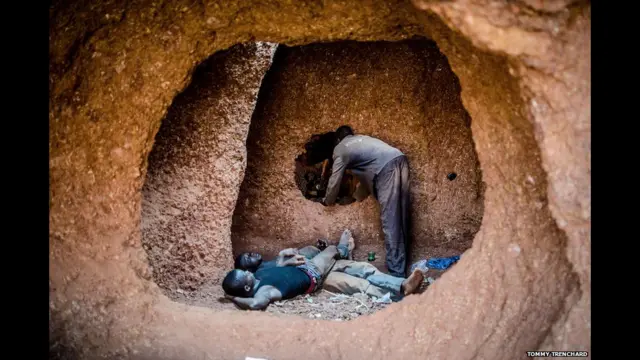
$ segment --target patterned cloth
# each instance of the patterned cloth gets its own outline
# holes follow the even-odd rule
[[[322,276],[321,274],[315,265],[309,262],[305,262],[307,263],[298,266],[298,268],[305,272],[310,277],[311,283],[310,287],[305,293],[308,294],[315,292],[320,286],[322,282]]]

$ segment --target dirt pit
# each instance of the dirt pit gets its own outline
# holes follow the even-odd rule
[[[274,302],[268,306],[265,312],[279,316],[293,315],[305,318],[339,321],[349,321],[364,315],[372,314],[387,307],[389,303],[382,302],[365,294],[359,294],[349,295],[331,292],[324,289],[320,289],[312,294],[297,296],[291,299]],[[189,292],[178,290],[174,296],[175,300],[189,305],[209,308],[219,311],[225,310],[234,311],[244,311],[239,309],[230,301],[224,298],[224,293],[218,281],[210,281],[197,291]],[[430,285],[430,281],[434,281],[455,265],[446,270],[429,269],[425,274],[425,280],[416,294],[420,294],[427,290]]]
[[[483,218],[485,188],[470,128],[472,121],[460,98],[462,88],[446,57],[434,41],[425,37],[418,36],[399,41],[338,41],[296,46],[280,45],[262,82],[247,137],[247,166],[234,211],[231,238],[234,257],[243,252],[260,252],[266,258],[275,256],[282,248],[311,246],[320,237],[336,242],[344,229],[351,230],[359,246],[354,255],[356,260],[365,260],[369,251],[377,252],[375,266],[386,272],[384,238],[381,226],[379,205],[372,196],[357,191],[358,185],[348,173],[343,179],[337,206],[325,207],[310,200],[324,195],[307,188],[308,182],[302,174],[311,167],[319,175],[324,160],[332,160],[331,133],[344,124],[350,126],[355,133],[376,137],[401,150],[408,157],[411,175],[411,247],[408,258],[413,262],[426,258],[459,255],[469,248]],[[330,163],[325,166],[327,179],[332,168]],[[458,175],[452,180],[448,177],[452,172]]]
[[[49,280],[50,347],[67,359],[243,359],[248,356],[267,359],[319,359],[521,359],[531,350],[591,350],[590,157],[590,2],[560,1],[338,1],[298,3],[277,0],[250,6],[241,1],[175,2],[52,2],[50,7],[49,144],[50,161]],[[158,131],[175,97],[188,86],[196,66],[211,55],[248,41],[264,41],[295,46],[341,40],[375,41],[407,39],[414,34],[434,39],[460,80],[464,105],[472,118],[473,141],[486,187],[482,225],[459,263],[421,294],[352,321],[337,322],[236,311],[218,311],[171,301],[158,287],[198,287],[232,263],[231,220],[236,204],[247,160],[254,161],[259,143],[246,140],[259,82],[271,59],[258,47],[221,68],[230,85],[202,100],[202,109],[227,110],[211,121],[205,115],[194,122],[203,138],[178,137],[165,148],[186,154],[191,149],[206,165],[190,155],[182,168],[150,155]],[[445,165],[433,179],[442,186],[426,209],[460,203],[443,198],[447,184],[461,184],[471,174]],[[337,103],[342,98],[312,77],[313,91],[300,109],[304,114],[310,105]],[[400,127],[398,121],[370,122],[365,115],[361,124],[352,124],[357,132],[389,134]],[[306,123],[319,129],[298,129],[303,136],[330,130],[347,121],[315,117]],[[447,221],[457,211],[442,211],[422,228],[425,237]],[[280,172],[292,185],[291,162],[300,149],[295,147],[281,158],[290,168]],[[268,239],[275,249],[294,239],[308,245],[315,231],[309,237]],[[434,130],[413,139],[432,139],[431,145],[451,139]],[[272,118],[294,124],[295,108]],[[305,205],[309,203],[294,186],[281,199],[293,196]],[[154,280],[147,268],[150,264],[166,270]],[[301,66],[328,68],[296,55]],[[425,73],[412,66],[406,77],[409,81]],[[276,213],[274,225],[291,223],[290,219]],[[198,176],[216,181],[195,187]],[[302,94],[295,86],[287,90],[290,97]],[[289,126],[281,126],[274,130],[285,137]],[[430,186],[417,190],[429,199]],[[287,95],[281,85],[275,102]],[[174,202],[163,194],[185,196]],[[453,171],[458,175],[452,182],[445,177]],[[337,209],[353,211],[358,203]],[[314,208],[298,208],[313,215]],[[141,190],[151,175],[152,184]]]
[[[379,205],[350,172],[346,170],[337,202],[340,206],[326,207],[310,200],[322,198],[331,172],[335,129],[348,124],[357,133],[377,137],[403,151],[409,159],[411,175],[412,218],[410,262],[432,257],[460,255],[469,248],[483,216],[484,186],[470,129],[471,119],[461,101],[461,85],[434,41],[422,36],[404,40],[367,42],[342,41],[293,47],[271,43],[245,43],[214,54],[196,68],[190,85],[174,99],[156,136],[142,193],[142,240],[154,279],[170,298],[180,300],[180,291],[206,297],[199,288],[209,282],[217,283],[232,268],[231,259],[243,251],[260,252],[269,261],[283,248],[312,246],[320,237],[334,243],[345,228],[351,230],[359,245],[353,255],[355,260],[366,261],[369,251],[377,253],[373,265],[385,273],[385,252]]]

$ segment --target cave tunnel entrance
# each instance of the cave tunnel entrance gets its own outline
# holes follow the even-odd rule
[[[294,46],[279,46],[272,65],[264,78],[252,118],[247,141],[247,167],[233,216],[232,237],[234,255],[247,251],[259,251],[267,258],[275,256],[282,248],[312,246],[319,238],[335,243],[344,229],[351,229],[357,242],[354,259],[366,261],[370,251],[377,253],[373,264],[385,272],[383,239],[377,202],[370,196],[363,198],[356,197],[357,182],[348,175],[343,182],[344,205],[327,208],[308,200],[323,194],[315,191],[306,177],[311,170],[315,179],[328,167],[323,161],[332,155],[323,144],[310,152],[310,141],[325,142],[340,125],[349,125],[358,133],[379,138],[404,152],[410,161],[413,222],[411,260],[462,254],[470,246],[482,220],[484,187],[470,128],[470,117],[462,104],[458,79],[434,41],[423,37],[417,37],[406,40],[366,42],[345,41]],[[304,164],[309,153],[313,159]],[[436,277],[441,274],[435,271],[431,275]]]
[[[408,40],[367,42],[345,41],[291,47],[266,43],[241,44],[214,54],[197,68],[190,84],[174,101],[162,123],[149,158],[148,174],[143,189],[142,236],[156,282],[173,300],[215,308],[233,308],[232,304],[221,304],[217,299],[222,296],[220,280],[233,265],[233,258],[243,252],[260,252],[268,261],[284,248],[316,245],[321,238],[335,244],[345,228],[351,230],[356,241],[353,260],[366,261],[372,251],[377,255],[369,262],[386,272],[384,244],[378,203],[370,196],[359,197],[357,179],[349,173],[344,177],[342,206],[326,208],[308,199],[322,194],[308,192],[308,177],[310,168],[317,175],[330,170],[331,147],[327,147],[333,131],[342,125],[349,125],[358,133],[377,137],[407,154],[411,169],[412,233],[411,262],[430,257],[459,255],[469,248],[480,225],[483,212],[483,183],[470,129],[470,118],[460,99],[460,86],[445,57],[434,42],[425,38],[413,38]],[[347,314],[315,312],[311,316],[347,320],[378,309],[370,306]],[[308,314],[307,302],[302,298],[292,303],[293,308],[270,307],[269,311]],[[427,276],[437,278],[442,272],[431,269]]]
[[[464,357],[476,353],[484,357],[511,358],[533,349],[566,348],[590,350],[590,216],[589,177],[590,3],[503,2],[489,9],[482,2],[383,1],[314,3],[304,6],[282,1],[250,6],[237,2],[171,3],[53,3],[50,9],[50,339],[50,348],[69,349],[67,357],[195,358],[205,356],[232,358],[292,358],[306,352],[312,358]],[[146,265],[151,263],[156,283],[172,293],[204,289],[202,284],[232,266],[231,218],[235,214],[233,244],[237,253],[243,238],[257,237],[260,228],[242,220],[262,215],[236,206],[240,185],[244,189],[239,205],[251,206],[252,199],[277,195],[280,219],[271,225],[264,220],[264,240],[278,241],[275,225],[288,226],[287,205],[298,205],[298,216],[332,222],[298,235],[334,237],[347,222],[357,237],[356,259],[367,252],[367,234],[376,236],[376,204],[370,200],[325,210],[303,198],[292,177],[294,159],[309,136],[334,129],[338,124],[352,124],[357,132],[376,135],[403,149],[411,158],[415,220],[413,245],[435,253],[465,242],[483,212],[482,226],[462,260],[425,293],[352,324],[319,323],[255,313],[217,312],[168,301],[153,283]],[[418,86],[413,87],[429,106],[418,123],[406,116],[412,106],[375,117],[376,104],[362,105],[362,93],[367,79],[365,66],[333,83],[313,78],[287,95],[305,97],[298,105],[308,113],[315,107],[315,125],[300,121],[288,130],[273,125],[266,135],[288,136],[297,148],[286,152],[285,186],[263,187],[273,193],[249,192],[269,180],[245,173],[246,161],[254,162],[260,144],[246,141],[264,72],[272,65],[272,47],[262,45],[232,46],[249,39],[302,44],[340,39],[399,40],[411,34],[426,34],[435,38],[464,86],[463,100],[473,118],[473,134],[487,183],[486,210],[482,210],[482,186],[475,186],[467,169],[457,146],[445,147],[467,128],[444,126],[461,118],[433,116],[433,109],[448,107],[433,84],[428,92]],[[192,78],[195,86],[201,74],[189,73],[208,54],[213,54],[210,70],[220,69],[220,78],[199,89],[211,95],[210,99],[178,101],[175,96]],[[376,87],[369,96],[412,104],[404,87]],[[416,85],[413,76],[430,80],[449,71],[447,66],[436,72],[406,71],[406,85]],[[406,51],[387,76],[398,78],[404,63],[419,63]],[[354,102],[345,104],[340,84],[350,87]],[[284,107],[273,122],[286,122],[292,109]],[[170,129],[181,122],[194,124],[179,135]],[[312,97],[324,93],[325,108],[319,109]],[[256,114],[251,138],[261,140]],[[269,93],[262,93],[259,109],[267,108]],[[171,115],[159,122],[173,97]],[[326,71],[314,73],[317,78],[336,76]],[[330,102],[342,103],[341,112],[331,109]],[[371,121],[358,120],[356,109]],[[142,204],[142,232],[137,232]],[[390,63],[384,56],[370,62]],[[294,241],[285,233],[279,241]],[[140,249],[140,234],[148,256]]]

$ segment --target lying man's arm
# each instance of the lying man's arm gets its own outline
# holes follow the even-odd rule
[[[298,250],[294,248],[288,248],[281,251],[280,250],[279,256],[285,257],[288,256],[293,256],[298,254]]]
[[[266,309],[271,302],[280,300],[282,296],[280,292],[272,286],[265,286],[260,288],[256,294],[251,298],[244,298],[224,295],[229,299],[235,304],[239,307],[244,310],[261,310]]]
[[[280,256],[278,258],[276,267],[294,266],[298,266],[301,265],[305,263],[305,257],[301,255],[295,255],[295,256],[285,259],[284,257]]]
[[[244,310],[260,310],[266,308],[270,301],[266,298],[262,297],[244,298],[228,296],[228,298],[232,301],[239,307]]]

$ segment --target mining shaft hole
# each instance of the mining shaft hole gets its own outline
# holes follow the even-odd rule
[[[329,131],[324,133],[312,135],[308,141],[304,144],[304,151],[295,158],[295,167],[294,176],[296,185],[306,200],[322,200],[326,194],[326,190],[332,171],[333,160],[332,157],[332,151],[336,142],[335,131]],[[337,205],[348,205],[358,201],[364,200],[368,195],[356,177],[348,170],[343,174],[339,192],[336,199]]]

